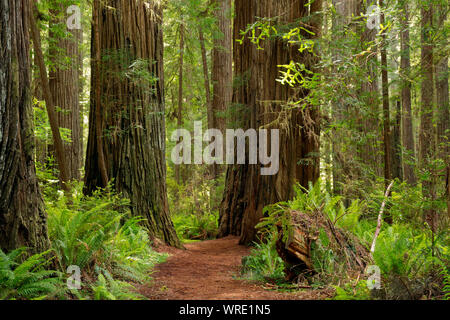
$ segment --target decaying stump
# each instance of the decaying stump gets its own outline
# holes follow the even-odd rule
[[[317,272],[314,268],[312,257],[312,244],[319,240],[320,229],[324,231],[328,238],[327,249],[331,249],[337,258],[337,263],[345,263],[349,272],[363,273],[370,258],[368,249],[363,246],[356,237],[345,231],[335,226],[324,214],[319,211],[313,213],[307,214],[291,210],[287,210],[283,213],[290,216],[291,225],[288,229],[280,223],[277,225],[278,231],[278,238],[276,248],[279,255],[286,264],[285,272],[287,280],[293,281],[300,274],[313,274]]]

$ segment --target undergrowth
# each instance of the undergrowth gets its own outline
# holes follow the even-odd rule
[[[71,292],[75,297],[87,299],[118,299],[141,298],[135,291],[130,283],[149,283],[151,270],[154,265],[163,261],[165,256],[152,250],[147,230],[141,224],[141,218],[131,216],[129,208],[129,201],[118,194],[105,190],[100,190],[88,197],[81,194],[81,185],[75,188],[70,199],[61,194],[56,198],[47,198],[46,204],[48,215],[48,221],[49,235],[56,257],[58,268],[61,272],[65,272],[69,266],[77,266],[88,283],[83,283],[81,292]]]
[[[154,252],[147,230],[143,226],[141,217],[131,217],[129,200],[111,191],[109,187],[104,190],[99,190],[91,196],[84,196],[82,192],[82,184],[74,184],[70,193],[59,192],[57,183],[42,184],[48,218],[48,232],[51,246],[48,251],[34,255],[26,248],[21,248],[8,253],[0,252],[0,299],[97,299],[101,300],[134,299],[145,298],[136,292],[135,284],[150,284],[152,270],[155,265],[165,260],[167,255]],[[38,176],[44,181],[54,181],[51,170],[38,170]],[[79,282],[75,277],[79,269]],[[79,284],[79,288],[73,287],[73,283]]]
[[[311,243],[311,258],[314,272],[307,271],[303,276],[311,288],[319,288],[330,287],[335,289],[335,299],[449,299],[449,263],[450,257],[448,228],[442,227],[433,233],[425,222],[419,223],[415,218],[421,215],[417,212],[421,207],[412,203],[412,198],[407,192],[417,193],[415,187],[411,191],[403,184],[397,184],[392,195],[388,200],[387,207],[393,218],[393,225],[384,223],[377,241],[372,260],[368,264],[377,266],[380,272],[381,288],[370,290],[367,285],[369,275],[366,268],[364,273],[355,274],[349,271],[348,263],[339,254],[335,247],[331,246],[329,237],[324,229],[317,230],[317,239]],[[275,244],[281,231],[285,239],[281,239],[285,244],[292,232],[292,225],[286,212],[293,211],[313,215],[320,211],[334,226],[355,237],[369,251],[376,227],[376,220],[383,197],[379,196],[382,191],[372,193],[373,198],[363,200],[346,201],[340,196],[330,195],[319,182],[306,189],[298,187],[295,198],[291,201],[280,203],[265,208],[265,218],[258,226],[265,241],[256,245],[249,256],[243,259],[242,272],[259,281],[265,281],[269,278],[282,276],[283,264],[275,249]]]

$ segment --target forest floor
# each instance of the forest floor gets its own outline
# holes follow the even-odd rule
[[[153,300],[265,300],[300,300],[325,299],[331,296],[329,292],[317,290],[307,290],[292,292],[282,292],[274,290],[271,286],[269,291],[268,286],[261,283],[239,279],[239,268],[243,256],[249,255],[250,248],[238,245],[239,237],[227,237],[220,239],[191,243],[185,245],[186,250],[164,247],[159,247],[158,252],[167,252],[170,256],[166,262],[156,266],[155,271],[152,275],[153,279],[151,286],[142,286],[138,287],[139,292],[146,297]]]

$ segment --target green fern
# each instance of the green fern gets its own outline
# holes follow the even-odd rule
[[[51,251],[46,251],[42,253],[33,255],[29,257],[22,262],[20,262],[27,253],[27,248],[19,248],[7,254],[0,250],[0,300],[7,299],[33,299],[45,297],[48,294],[57,292],[58,288],[61,284],[61,279],[59,272],[51,270],[46,270],[45,267],[48,266],[51,259],[45,258]]]
[[[106,270],[97,267],[98,277],[97,282],[93,285],[91,287],[93,294],[93,298],[96,300],[142,300],[144,297],[135,292],[135,288],[130,284],[126,282],[121,281],[114,279],[110,273]]]

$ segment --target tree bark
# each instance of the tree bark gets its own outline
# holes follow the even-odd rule
[[[392,146],[391,141],[390,118],[389,93],[388,65],[387,62],[387,50],[386,31],[383,31],[382,36],[381,34],[382,40],[381,49],[382,81],[382,93],[383,115],[383,133],[384,155],[384,175],[386,189],[389,184],[392,177]],[[385,17],[383,5],[383,1],[380,0],[380,7],[382,8],[381,17],[380,21],[383,26],[385,25]]]
[[[71,131],[70,142],[64,142],[64,152],[68,168],[69,180],[81,180],[82,154],[83,150],[82,141],[82,137],[81,112],[79,99],[80,61],[80,54],[79,45],[81,38],[82,30],[67,30],[67,34],[63,37],[50,32],[50,38],[55,42],[56,48],[50,50],[51,59],[56,65],[49,73],[49,86],[55,104],[59,109],[57,113],[57,123],[59,128],[66,128]],[[53,0],[52,3],[54,16],[61,16],[61,12],[65,12],[67,6]],[[66,25],[65,13],[62,19],[54,19],[51,23]]]
[[[40,31],[36,23],[37,8],[33,0],[32,1],[32,12],[29,18],[30,26],[33,42],[35,61],[39,68],[43,95],[46,103],[46,108],[54,142],[56,158],[58,163],[60,179],[62,187],[65,191],[68,191],[69,187],[67,183],[69,182],[69,174],[64,151],[64,147],[58,125],[57,116],[54,101],[50,89],[48,77],[43,55],[42,51]]]
[[[422,181],[422,191],[424,199],[428,202],[424,217],[434,232],[435,222],[435,216],[434,211],[430,203],[434,196],[433,171],[431,167],[431,163],[433,158],[435,139],[434,131],[432,122],[433,118],[434,77],[433,70],[433,46],[431,38],[431,34],[433,22],[433,8],[431,3],[427,1],[428,2],[421,5],[421,69],[422,73],[421,94],[420,126],[419,139],[419,158],[421,170],[430,172],[430,175]]]
[[[261,166],[249,164],[229,166],[227,173],[224,196],[220,209],[219,236],[240,235],[240,244],[247,244],[256,239],[255,226],[263,215],[263,209],[266,205],[289,199],[293,196],[293,186],[296,180],[304,186],[318,178],[319,163],[317,154],[319,150],[319,121],[318,110],[310,106],[302,110],[298,108],[287,110],[281,106],[290,101],[296,101],[307,94],[306,90],[288,88],[275,80],[279,77],[278,65],[287,64],[291,61],[303,62],[310,70],[315,62],[309,53],[300,53],[295,45],[288,46],[282,39],[266,39],[261,45],[265,50],[260,50],[246,37],[241,45],[235,44],[234,52],[235,77],[241,81],[240,85],[234,89],[233,104],[241,106],[234,114],[234,118],[244,130],[251,128],[258,129],[272,123],[267,129],[280,129],[280,165],[278,173],[272,176],[262,176],[260,172]],[[256,22],[257,17],[277,18],[279,24],[291,23],[308,15],[307,1],[285,0],[275,2],[267,0],[237,0],[235,4],[234,39],[241,39],[240,31],[246,29],[248,25]],[[284,128],[278,125],[284,121],[288,124]],[[276,120],[279,114],[286,118]],[[314,30],[317,36],[319,30]]]
[[[404,13],[401,19],[401,68],[400,73],[402,78],[401,85],[402,123],[402,143],[405,153],[403,156],[403,178],[410,184],[416,184],[416,178],[414,170],[415,155],[414,140],[411,104],[411,96],[410,49],[409,20],[409,10],[407,1],[402,1]]]
[[[183,82],[184,60],[184,35],[185,31],[184,24],[181,22],[179,31],[180,33],[180,38],[179,51],[180,49],[179,64],[178,98],[177,119],[177,124],[178,128],[181,128],[183,124],[182,114],[183,106]],[[180,184],[181,182],[181,176],[180,172],[181,166],[179,165],[175,165],[175,175],[177,183]]]
[[[201,51],[204,80],[205,91],[206,103],[207,114],[208,128],[211,129],[215,129],[214,116],[214,112],[212,108],[211,93],[210,87],[209,72],[208,68],[206,48],[205,43],[204,34],[201,26],[199,26],[199,38]],[[217,176],[217,164],[213,163],[210,168],[211,176],[214,180]]]
[[[213,124],[214,128],[219,129],[224,135],[226,127],[226,113],[232,101],[233,91],[232,85],[233,77],[232,62],[233,64],[232,25],[232,9],[231,0],[215,0],[216,8],[215,15],[220,33],[220,35],[214,37],[212,55],[212,77],[213,89],[212,110]],[[216,169],[220,171],[220,165]]]
[[[401,179],[403,178],[402,161],[401,135],[401,104],[400,100],[396,101],[396,105],[394,121],[392,132],[392,178],[394,179],[396,178]]]
[[[450,165],[450,116],[449,93],[449,86],[448,79],[449,75],[448,66],[448,53],[441,56],[435,67],[436,78],[437,116],[437,137],[438,157],[443,160],[446,166],[445,171],[446,178],[445,191],[444,191],[447,198],[447,208],[448,218],[450,218],[450,187],[449,183]],[[438,27],[440,29],[444,27],[447,16],[448,4],[439,6]],[[443,40],[442,48],[446,48],[449,39],[445,38]],[[445,37],[447,33],[443,32]]]
[[[144,222],[149,231],[150,236],[159,238],[170,245],[181,246],[169,215],[166,184],[165,143],[165,127],[163,61],[162,8],[158,1],[126,0],[110,0],[101,3],[96,14],[101,19],[94,26],[93,34],[98,34],[99,49],[101,54],[100,67],[93,66],[93,83],[91,95],[90,123],[86,167],[85,193],[90,194],[98,187],[105,187],[98,166],[99,149],[97,137],[101,137],[108,175],[114,182],[115,189],[131,200],[131,210],[133,215],[145,218]],[[101,119],[103,131],[99,133],[96,119],[98,107],[103,111]],[[93,61],[98,60],[99,53],[93,51]]]
[[[34,158],[33,112],[31,102],[31,73],[29,53],[29,30],[30,2],[26,0],[5,0],[0,2],[0,42],[1,46],[0,55],[0,195],[0,249],[7,251],[22,247],[30,247],[36,252],[42,252],[50,246],[47,234],[47,218],[36,177]]]

